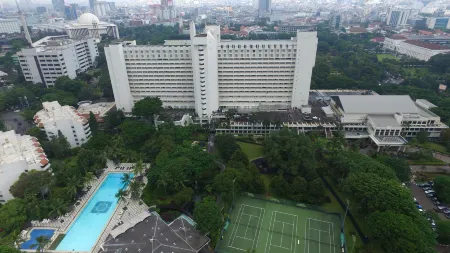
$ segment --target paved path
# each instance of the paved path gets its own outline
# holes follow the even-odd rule
[[[411,165],[411,172],[432,172],[442,172],[446,171],[446,172],[450,173],[450,166],[446,165],[437,166],[435,165]],[[425,168],[425,170],[422,169]]]

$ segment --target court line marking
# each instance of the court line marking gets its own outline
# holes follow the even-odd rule
[[[310,233],[310,217],[308,220],[308,236]],[[308,253],[311,251],[309,251],[310,247],[310,241],[308,237]]]
[[[312,230],[313,230],[326,233],[330,233],[329,229],[328,231],[324,230],[323,230],[312,228],[309,229]]]
[[[321,231],[319,231],[319,244],[318,242],[319,248],[318,253],[321,253],[320,249],[321,239],[320,241]]]
[[[307,243],[306,239],[307,235],[307,230],[308,218],[306,218],[305,226],[305,230],[304,243],[304,253],[306,253],[306,249]]]
[[[276,211],[273,212],[274,215],[273,220],[274,222],[272,224],[272,228],[271,226],[270,231],[273,231],[275,225],[276,217]],[[270,238],[269,249],[272,245],[271,242],[273,237],[273,233],[270,233]],[[270,253],[270,250],[269,251]]]
[[[251,221],[253,217],[252,215],[249,215],[248,223],[245,230],[244,237],[246,237],[247,232]],[[259,220],[258,221],[259,223]]]
[[[249,207],[258,209],[263,210],[265,209],[263,208],[257,207],[249,205],[243,204],[241,204],[241,208],[239,210],[238,221],[236,226],[234,232],[235,230],[234,237],[232,232],[232,238],[230,238],[231,241],[228,246],[232,248],[239,249],[243,251],[245,251],[245,249],[242,249],[232,246],[236,237],[239,238],[240,238],[253,241],[252,246],[252,248],[255,242],[255,238],[253,239],[246,238],[246,234],[249,226],[250,220],[254,217],[258,217],[258,224],[260,223],[261,217],[259,216],[254,215],[245,213],[245,207]],[[245,215],[246,215],[250,217],[246,229],[246,233],[245,231],[244,237],[238,236],[237,235],[238,227],[237,225],[240,224],[241,218]],[[257,229],[260,230],[259,225]]]
[[[233,236],[233,232],[236,232],[234,233],[236,236],[237,232],[238,226],[236,225],[233,231],[232,232],[230,240],[228,246],[232,246],[235,238],[235,236]],[[241,212],[244,212],[241,210],[245,207],[244,206],[242,203],[238,213],[238,220],[237,224],[240,224],[239,223],[239,222],[242,216],[241,217]]]
[[[274,213],[272,210],[272,213],[269,225],[269,230],[271,227]],[[267,253],[267,248],[269,240],[269,236],[272,234],[269,235],[268,233],[268,238],[266,240],[266,244],[265,251],[263,252]],[[306,227],[305,230],[306,232]]]
[[[258,231],[256,233],[255,237],[256,241],[254,240],[254,245],[252,249],[256,247],[258,244],[260,234],[262,223],[264,219],[265,212],[265,208],[262,208],[262,215],[259,221]]]
[[[291,214],[277,211],[273,211],[275,214],[274,223],[277,222],[284,224],[281,232],[282,234],[280,245],[277,245],[271,244],[272,239],[271,241],[270,239],[270,246],[273,246],[281,248],[290,250],[292,253],[292,245],[294,238],[293,230],[292,228],[291,235],[291,239],[292,239],[291,243],[291,247],[289,248],[281,246],[282,245],[282,241],[284,229],[284,225],[287,224],[293,226],[293,229],[295,225],[295,219],[299,217],[296,215]],[[286,215],[288,215],[293,217],[293,221],[294,223],[292,223],[281,221],[277,221],[276,218],[276,213],[280,213]],[[271,232],[271,236],[274,233],[274,232]],[[271,230],[273,231],[273,229]]]
[[[332,240],[331,237],[331,226],[329,223],[329,230],[330,240],[330,244],[332,247],[330,247],[330,253],[332,252],[332,250],[333,246],[331,240]]]
[[[334,234],[334,225],[335,224],[331,223],[333,236],[332,238],[333,244],[331,245],[334,245],[333,250],[334,248],[334,253],[336,252],[336,249],[334,239],[335,241]]]
[[[231,246],[228,246],[228,247],[242,251],[246,251],[246,250],[239,248]]]
[[[298,223],[298,216],[296,216],[296,220],[295,233],[295,237],[297,237],[298,235],[297,229]],[[297,242],[295,241],[294,244],[294,252],[292,253],[296,253],[296,248]],[[294,241],[295,239],[294,237]]]

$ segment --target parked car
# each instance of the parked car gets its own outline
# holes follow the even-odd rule
[[[420,205],[418,204],[415,206],[419,209],[423,209],[424,208]]]
[[[442,212],[445,214],[450,214],[450,209],[444,209]]]
[[[430,193],[435,194],[435,191],[433,190],[428,190],[424,192],[426,193],[424,194],[432,194]]]
[[[423,191],[425,191],[434,190],[430,187],[425,187],[424,186]]]
[[[416,185],[422,188],[426,187],[430,187],[431,185],[427,183],[424,183]]]
[[[416,198],[413,198],[414,201],[417,205],[418,203],[418,202]]]
[[[441,205],[441,202],[439,201],[433,201],[434,205],[439,206],[437,205]]]
[[[431,198],[435,196],[434,193],[430,193],[425,195],[428,197]]]
[[[443,210],[448,208],[444,206],[443,206],[437,206],[438,211],[439,210]]]
[[[450,219],[450,214],[446,214],[445,217],[448,219]]]

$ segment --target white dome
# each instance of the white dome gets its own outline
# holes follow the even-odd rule
[[[77,20],[79,24],[88,25],[92,25],[94,23],[99,23],[99,19],[94,14],[90,13],[84,13]]]

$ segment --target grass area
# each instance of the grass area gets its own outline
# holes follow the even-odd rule
[[[424,148],[426,148],[439,152],[443,153],[450,154],[450,152],[448,152],[446,147],[445,146],[438,143],[431,142],[427,142],[423,144],[416,144],[416,146]]]
[[[424,67],[411,67],[409,68],[405,68],[406,75],[412,76],[416,76],[419,77],[427,74],[428,72],[428,68]]]
[[[59,234],[53,242],[48,249],[49,250],[55,250],[62,240],[64,239],[65,235],[66,234]]]
[[[263,178],[265,188],[265,192],[271,194],[269,195],[273,195],[273,193],[271,191],[270,185],[272,181],[273,177],[277,176],[276,175],[268,174],[261,174],[262,180]]]
[[[399,60],[398,58],[390,54],[377,54],[377,58],[379,62],[380,60],[380,62],[384,60],[385,59],[392,59]]]
[[[350,220],[351,219],[346,219],[344,226],[347,247],[349,250],[353,244],[353,240],[351,234],[355,234],[356,240],[355,244],[355,248],[363,247],[363,243],[358,234],[357,236],[356,230],[353,224]],[[345,212],[334,197],[331,192],[327,189],[326,190],[325,195],[329,197],[331,201],[330,203],[326,203],[321,206],[322,208],[328,212],[345,214]]]
[[[448,164],[438,159],[428,159],[426,160],[407,160],[408,164],[413,165],[444,165]]]
[[[256,158],[261,157],[264,155],[263,146],[253,144],[242,142],[237,141],[238,144],[241,148],[244,153],[248,156],[249,160],[252,160]]]

